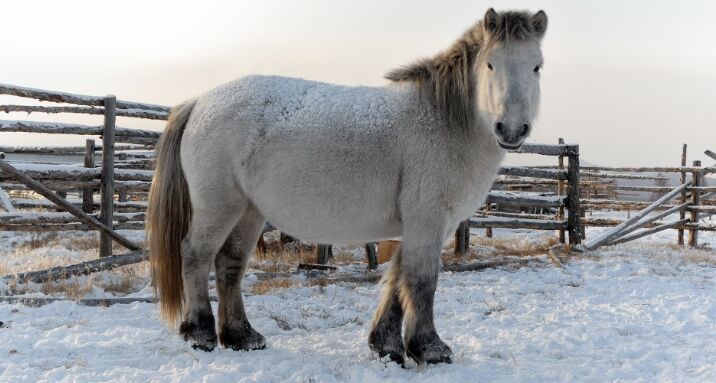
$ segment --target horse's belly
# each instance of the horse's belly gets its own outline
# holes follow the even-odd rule
[[[399,236],[401,231],[400,222],[397,218],[385,213],[392,208],[388,206],[380,206],[379,201],[373,201],[359,205],[346,203],[343,199],[328,200],[324,199],[317,199],[316,203],[300,202],[293,200],[278,200],[274,198],[257,197],[251,196],[254,203],[264,215],[265,219],[285,233],[306,241],[320,243],[356,244]]]
[[[288,234],[307,241],[329,243],[352,244],[399,236],[401,229],[397,205],[398,197],[398,164],[385,157],[387,152],[380,152],[368,146],[360,146],[353,150],[335,145],[318,145],[312,148],[304,147],[302,140],[294,140],[291,145],[274,145],[258,149],[254,154],[255,161],[245,163],[241,186],[268,221]]]

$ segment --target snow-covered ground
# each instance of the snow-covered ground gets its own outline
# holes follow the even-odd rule
[[[225,382],[593,382],[617,381],[670,382],[716,382],[716,251],[716,234],[701,235],[700,240],[711,248],[689,251],[674,246],[675,232],[671,230],[654,237],[576,257],[558,269],[542,256],[523,268],[507,267],[467,273],[441,273],[436,299],[436,325],[442,338],[451,346],[455,354],[453,365],[409,366],[404,369],[377,359],[368,349],[367,336],[380,285],[343,283],[325,286],[299,286],[245,298],[246,308],[254,327],[267,337],[268,348],[262,351],[240,352],[218,349],[210,353],[192,350],[177,334],[160,323],[155,305],[142,302],[105,308],[81,306],[71,302],[58,302],[36,308],[0,302],[0,382],[92,382],[96,381]],[[497,236],[515,241],[540,240],[532,233],[495,229]],[[132,295],[150,296],[148,287]],[[2,246],[12,246],[5,236]],[[586,233],[593,237],[599,229]]]

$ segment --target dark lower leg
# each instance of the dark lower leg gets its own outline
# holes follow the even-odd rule
[[[441,340],[436,331],[433,319],[433,308],[434,296],[437,284],[439,261],[439,252],[434,257],[429,248],[419,249],[413,254],[406,254],[402,266],[400,284],[400,296],[405,316],[404,320],[405,326],[404,340],[407,351],[407,355],[419,363],[452,363],[452,350]],[[408,256],[415,256],[408,263]]]
[[[191,341],[193,348],[209,351],[213,350],[217,342],[214,318],[210,304],[208,292],[208,279],[210,270],[211,258],[208,253],[197,251],[196,247],[191,245],[189,239],[185,239],[182,245],[182,273],[185,301],[184,319],[180,327],[180,332],[186,341]]]
[[[389,356],[391,360],[395,361],[401,364],[404,362],[404,356],[405,350],[401,334],[403,318],[403,309],[400,303],[397,290],[399,282],[401,255],[399,250],[393,257],[391,261],[391,267],[386,278],[383,290],[381,302],[375,314],[369,339],[369,345],[372,351],[377,352],[380,357]]]
[[[217,288],[219,296],[219,340],[223,346],[237,350],[252,350],[265,348],[265,340],[263,336],[253,329],[248,320],[244,308],[241,290],[241,283],[251,252],[263,226],[263,222],[252,209],[248,210],[237,226],[234,232],[226,242],[217,256],[215,266],[217,277]]]

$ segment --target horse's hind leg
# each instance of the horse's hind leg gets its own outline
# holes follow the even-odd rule
[[[401,248],[402,254],[399,292],[405,316],[405,330],[404,339],[407,355],[419,363],[452,363],[452,351],[439,337],[434,325],[433,312],[434,295],[436,290],[440,261],[440,253],[444,235],[440,234],[441,230],[428,223],[433,220],[429,219],[412,225],[405,225],[410,228],[404,232]]]
[[[382,298],[374,317],[371,332],[369,336],[369,345],[372,351],[377,352],[381,358],[387,356],[392,360],[400,364],[404,364],[404,357],[405,349],[401,334],[403,318],[403,309],[399,300],[398,290],[400,277],[401,251],[400,248],[392,257],[391,262],[391,266],[386,276],[382,294]]]
[[[250,203],[234,230],[216,257],[215,264],[217,279],[217,288],[219,296],[219,340],[223,346],[237,350],[244,350],[263,349],[265,345],[264,337],[252,328],[246,316],[243,304],[241,290],[241,283],[249,258],[262,231],[265,222],[263,217]]]
[[[184,318],[179,330],[186,341],[191,341],[193,348],[209,351],[213,350],[217,343],[215,323],[209,299],[208,283],[211,265],[216,255],[235,226],[241,213],[245,210],[247,203],[238,199],[231,202],[225,200],[200,198],[192,198],[193,214],[188,234],[182,243],[182,275],[185,301]]]

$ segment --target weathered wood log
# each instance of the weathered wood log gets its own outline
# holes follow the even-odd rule
[[[492,269],[497,268],[503,266],[514,265],[518,265],[522,266],[526,265],[530,262],[540,262],[535,260],[521,259],[506,259],[495,261],[479,262],[464,264],[449,264],[443,265],[442,271],[449,272],[459,272],[478,271],[488,269]]]
[[[543,169],[524,167],[511,167],[502,167],[499,169],[498,174],[502,175],[524,177],[543,178],[547,179],[562,180],[567,180],[567,173],[564,171],[555,170],[551,169]]]
[[[461,221],[455,233],[455,237],[454,252],[455,255],[464,255],[469,252],[470,238],[470,229],[468,221]]]
[[[580,244],[584,236],[584,231],[581,225],[580,217],[583,212],[580,199],[580,169],[579,146],[574,144],[568,156],[567,185],[567,198],[566,202],[567,212],[567,228],[569,240],[569,244],[573,246]]]
[[[100,221],[111,230],[113,224],[114,196],[115,192],[114,185],[115,178],[114,163],[114,153],[116,114],[116,103],[117,101],[115,96],[107,96],[104,100],[104,120],[102,140],[103,140],[102,161],[102,169],[100,183]],[[112,255],[112,238],[106,233],[101,233],[99,255],[101,257],[107,257]]]
[[[96,226],[96,228],[121,244],[131,250],[140,250],[138,246],[124,237],[116,233],[101,222],[93,217],[88,215],[81,210],[60,197],[51,190],[29,177],[28,177],[3,160],[0,160],[0,169],[12,175],[18,180],[38,193],[79,218],[89,224]]]
[[[605,218],[581,218],[581,225],[585,227],[614,227],[621,224],[626,221],[621,219]],[[646,225],[646,227],[651,227],[654,225]]]
[[[656,186],[620,186],[618,185],[613,188],[616,190],[634,191],[655,192],[661,192],[665,193],[673,190],[673,187],[665,186],[666,187]]]
[[[544,207],[546,208],[564,206],[566,198],[562,196],[543,196],[523,194],[517,192],[499,191],[490,191],[486,199],[487,203],[495,203],[508,205],[521,206]]]
[[[370,242],[365,244],[365,248],[367,261],[367,270],[373,270],[377,269],[378,265],[377,253],[376,248],[376,242]]]
[[[64,106],[56,107],[29,105],[0,105],[0,110],[6,113],[15,112],[25,112],[29,114],[34,112],[51,114],[64,113],[101,115],[104,114],[104,108],[98,107],[84,107]],[[147,110],[133,109],[117,109],[117,116],[159,120],[167,120],[168,116],[168,112],[163,112]]]
[[[703,153],[705,154],[709,157],[715,160],[716,160],[716,153],[710,150],[707,150]]]
[[[683,204],[676,206],[654,215],[643,219],[637,222],[633,225],[623,230],[620,234],[621,237],[623,237],[639,228],[642,228],[659,220],[677,212],[683,211],[690,203],[683,203]]]
[[[581,171],[580,173],[582,177],[595,178],[620,179],[630,179],[653,180],[668,180],[667,177],[656,176],[636,174],[614,173],[599,172],[589,171]]]
[[[155,166],[155,161],[152,159],[127,159],[129,160],[117,161],[115,163],[115,169],[124,169],[145,170],[154,170]]]
[[[17,208],[24,209],[52,209],[56,208],[56,205],[50,201],[45,199],[13,199],[12,202]],[[123,202],[115,201],[115,210],[122,213],[127,213],[147,210],[148,202],[144,201],[131,201]],[[84,201],[77,199],[67,199],[68,202],[78,207],[84,207]],[[94,202],[91,208],[99,208],[99,202]]]
[[[682,148],[681,161],[681,166],[685,168],[687,161],[687,144],[683,144]],[[678,245],[684,246],[684,230],[681,226],[677,231],[677,235]],[[683,190],[680,195],[681,203],[686,203],[687,199],[686,190]],[[686,173],[682,171],[680,174],[680,183],[682,184],[686,183]],[[682,220],[685,218],[685,211],[680,211],[679,215],[679,219]]]
[[[0,146],[0,151],[13,154],[34,154],[57,155],[61,156],[64,155],[84,155],[86,150],[86,146],[58,147],[23,146]],[[115,150],[136,150],[145,149],[146,147],[142,145],[130,144],[125,144],[121,145],[115,145]],[[101,146],[95,145],[95,151],[101,151]]]
[[[608,167],[588,166],[584,166],[580,168],[582,172],[586,172],[601,171],[612,172],[659,173],[661,172],[666,173],[678,173],[682,171],[689,172],[711,173],[716,172],[716,167],[691,167],[687,166],[677,167]],[[555,170],[556,166],[526,166],[526,168],[532,169]],[[658,178],[664,178],[663,176]]]
[[[89,231],[97,230],[95,226],[79,223],[55,224],[22,224],[18,225],[12,224],[4,224],[0,223],[0,231],[21,232],[44,232]],[[145,225],[143,221],[129,221],[127,222],[119,222],[114,225],[114,230],[143,230]]]
[[[551,220],[555,219],[554,215],[539,214],[517,213],[505,212],[501,211],[489,210],[478,210],[473,217],[479,218],[483,218],[486,216],[490,216],[512,218],[524,219],[547,220]]]
[[[689,246],[694,247],[698,246],[698,230],[690,229],[688,233],[688,242]],[[696,206],[700,205],[700,194],[699,190],[692,190],[691,195],[691,205]],[[695,188],[701,186],[702,175],[698,172],[692,172],[692,184]],[[690,210],[689,212],[690,222],[694,224],[698,224],[699,218],[699,210]],[[701,160],[696,160],[692,162],[694,167],[701,167]]]
[[[50,189],[58,191],[74,191],[89,187],[95,190],[99,190],[100,184],[100,180],[76,181],[48,180],[42,180],[42,183]],[[151,186],[151,182],[135,181],[115,181],[115,191],[126,191],[135,193],[148,192]],[[0,183],[0,184],[0,185],[7,190],[29,190],[23,185],[6,182]]]
[[[564,180],[557,181],[557,195],[561,196],[565,195],[566,184]],[[558,237],[560,243],[566,243],[566,232],[564,228],[558,229]],[[556,219],[560,221],[564,220],[564,214],[565,210],[564,206],[559,206],[558,209]],[[564,155],[560,155],[558,158],[558,169],[563,172],[564,169]],[[558,141],[559,144],[564,144],[563,138],[559,138]],[[580,184],[584,182],[580,180]]]
[[[517,150],[512,150],[509,152],[516,153],[521,153],[536,154],[552,156],[564,156],[568,155],[570,149],[568,145],[560,144],[556,145],[544,144],[523,144],[521,148]]]
[[[78,181],[101,179],[101,168],[90,168],[73,165],[52,165],[16,162],[10,162],[14,167],[33,179],[44,181],[45,180]],[[117,169],[115,172],[115,178],[119,181],[143,181],[152,182],[154,171],[129,169]],[[0,181],[6,181],[11,178],[0,173]]]
[[[299,263],[297,267],[298,270],[317,270],[330,271],[334,271],[338,268],[335,266],[328,265],[324,264],[306,263]]]
[[[5,224],[49,224],[80,223],[77,217],[69,213],[63,212],[16,212],[8,212],[0,213],[0,223]],[[119,222],[138,221],[145,221],[145,213],[140,212],[138,213],[118,213],[113,216],[113,221]]]
[[[613,209],[622,208],[626,208],[636,210],[642,209],[649,206],[651,202],[624,200],[589,199],[581,199],[582,206],[588,209],[607,208]],[[665,205],[660,206],[656,209],[661,209],[670,208],[676,205],[665,204]]]
[[[712,224],[701,223],[699,224],[687,223],[683,226],[687,229],[693,229],[699,231],[716,231],[716,224],[710,223]]]
[[[471,218],[467,221],[470,228],[504,228],[519,229],[550,230],[556,230],[566,227],[567,223],[563,221],[524,219],[517,218],[495,217],[488,217],[484,218]]]
[[[2,206],[6,212],[11,212],[9,213],[15,212],[15,209],[9,198],[8,194],[4,191],[2,187],[0,187],[0,206]]]
[[[716,171],[716,167],[690,167],[686,166],[680,167],[637,167],[633,168],[627,167],[602,167],[589,166],[585,167],[582,167],[582,170],[610,171],[623,172],[644,172],[657,173],[661,172],[668,173],[678,173],[682,171],[689,172],[708,173]]]
[[[630,226],[638,222],[648,214],[659,206],[663,204],[687,188],[689,184],[685,183],[658,199],[646,208],[612,229],[605,232],[591,240],[583,244],[584,249],[589,250],[593,250],[600,246],[610,242],[620,236],[622,232]]]
[[[316,264],[327,264],[329,258],[333,256],[332,251],[332,246],[329,244],[318,244],[316,247]]]
[[[693,205],[692,205],[688,206],[686,210],[689,211],[696,211],[707,214],[716,214],[716,206]]]
[[[66,103],[89,106],[104,106],[104,97],[99,97],[75,94],[56,91],[51,91],[5,84],[0,84],[0,94],[3,94],[35,99],[41,101],[47,101],[61,103]],[[123,109],[133,109],[157,111],[167,113],[171,110],[169,107],[151,104],[118,100],[117,107]]]
[[[694,186],[687,189],[690,191],[697,191],[702,194],[701,198],[703,198],[704,197],[703,193],[711,193],[716,192],[716,186]]]
[[[87,139],[86,141],[84,161],[84,166],[90,169],[94,169],[95,165],[95,141],[92,139]],[[83,199],[82,210],[87,213],[93,213],[94,203],[94,194],[92,188],[83,188],[82,193]]]
[[[110,270],[119,267],[139,263],[148,259],[148,253],[138,250],[127,254],[111,256],[67,266],[59,266],[48,269],[28,272],[5,276],[4,279],[14,279],[20,282],[27,282],[42,283],[62,279],[66,279],[73,276],[85,275],[96,272]]]
[[[673,222],[667,223],[648,229],[637,232],[630,235],[626,235],[619,238],[610,242],[610,244],[618,244],[628,242],[649,235],[662,231],[666,229],[674,228],[680,226],[689,221],[689,219],[684,219]]]
[[[0,120],[0,132],[15,132],[36,133],[59,134],[92,135],[102,136],[103,126],[94,126],[75,124],[23,121],[14,121]],[[116,142],[140,144],[155,144],[160,136],[159,132],[146,130],[123,128],[116,128]]]

